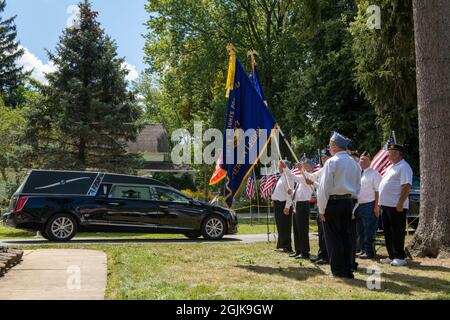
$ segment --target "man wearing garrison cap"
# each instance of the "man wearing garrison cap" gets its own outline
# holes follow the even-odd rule
[[[329,257],[332,275],[335,277],[348,278],[354,278],[353,273],[353,263],[351,233],[351,224],[353,207],[353,203],[352,199],[356,199],[360,191],[361,183],[361,174],[359,166],[349,155],[346,150],[350,142],[348,138],[334,131],[330,140],[330,151],[333,157],[327,161],[323,169],[319,185],[318,198],[318,203],[320,218],[323,222],[325,233],[325,239]]]
[[[284,171],[288,171],[291,164],[288,160],[280,160],[278,168],[280,174],[273,192],[272,197],[275,219],[278,232],[277,246],[276,251],[288,253],[292,253],[292,240],[291,236],[292,228],[292,196],[288,192],[293,189],[294,183]]]
[[[382,220],[386,246],[389,257],[381,260],[381,263],[388,264],[399,267],[407,265],[404,247],[406,228],[406,217],[409,206],[409,200],[408,196],[412,183],[413,173],[411,167],[403,158],[403,146],[395,144],[388,145],[389,160],[394,164],[386,173],[382,179],[379,188],[379,204],[382,210]]]

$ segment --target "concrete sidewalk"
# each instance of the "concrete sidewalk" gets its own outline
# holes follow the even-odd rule
[[[67,249],[40,249],[38,250],[25,251],[23,260],[20,264],[13,268],[2,278],[0,278],[0,300],[104,300],[107,277],[107,258],[104,252],[89,250]]]

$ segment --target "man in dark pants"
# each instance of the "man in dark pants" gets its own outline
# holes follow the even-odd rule
[[[300,173],[296,176],[291,170],[285,170],[289,178],[297,184],[293,193],[293,202],[295,207],[294,214],[294,235],[295,253],[290,256],[298,259],[309,259],[310,255],[309,232],[310,202],[313,191],[312,181],[308,182],[304,174]],[[297,164],[297,167],[310,173],[312,172],[313,163],[305,158],[304,164]]]
[[[291,253],[292,251],[292,240],[291,236],[292,228],[292,196],[288,192],[293,189],[294,182],[290,180],[286,172],[282,172],[286,169],[289,170],[290,162],[282,159],[279,163],[279,167],[280,177],[272,194],[272,197],[276,223],[278,234],[277,247],[275,251]]]
[[[319,214],[317,215],[318,235],[318,241],[319,247],[317,255],[318,256],[310,260],[318,265],[328,264],[329,262],[328,253],[325,240],[324,230],[323,223],[320,219]],[[321,177],[322,169],[314,173],[310,173],[303,171],[306,178],[315,183],[318,189],[319,182]],[[323,149],[321,152],[321,161],[323,166],[332,156],[329,149]]]
[[[353,274],[351,230],[351,223],[353,207],[352,199],[356,199],[360,191],[361,183],[361,174],[359,165],[350,157],[346,149],[351,140],[338,133],[334,132],[330,140],[330,151],[333,157],[325,164],[319,185],[318,196],[318,203],[320,218],[324,225],[325,237],[330,263],[332,275],[335,277],[350,278],[354,278]]]
[[[389,256],[388,258],[379,260],[381,263],[399,267],[407,265],[406,256],[404,246],[406,231],[406,217],[409,206],[409,193],[412,183],[413,173],[411,168],[407,162],[403,159],[403,147],[399,145],[394,144],[388,146],[389,160],[394,164],[386,173],[382,179],[379,188],[379,203],[382,209],[382,220],[386,246]]]

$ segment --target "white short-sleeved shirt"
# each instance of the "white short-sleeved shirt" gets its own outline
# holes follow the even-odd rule
[[[293,181],[298,184],[296,189],[294,189],[294,192],[295,196],[293,200],[295,201],[293,202],[299,202],[310,201],[313,193],[313,187],[307,184],[305,178],[302,174],[298,175],[294,175],[291,170],[287,170],[287,174],[289,178]]]
[[[361,180],[361,189],[358,198],[358,202],[361,204],[369,203],[375,201],[375,193],[379,191],[379,187],[382,177],[378,172],[370,167],[362,171]]]
[[[385,175],[382,179],[379,188],[379,205],[381,206],[396,207],[401,195],[401,189],[402,185],[408,184],[412,185],[413,172],[409,164],[403,159],[401,161],[394,165],[387,171]],[[409,209],[409,198],[407,197],[403,205],[404,209]]]

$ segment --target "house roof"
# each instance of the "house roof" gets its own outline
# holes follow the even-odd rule
[[[147,124],[144,128],[140,133],[137,138],[136,142],[129,142],[127,148],[129,153],[143,153],[147,152],[154,153],[169,153],[169,144],[168,135],[163,125],[161,124]]]

